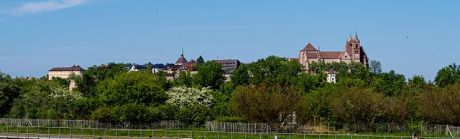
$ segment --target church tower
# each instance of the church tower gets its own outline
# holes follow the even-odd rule
[[[353,62],[357,62],[361,63],[365,65],[365,67],[368,67],[368,60],[367,56],[364,51],[363,47],[361,46],[360,41],[357,34],[355,34],[355,37],[349,36],[346,42],[346,51],[351,57],[351,61]]]
[[[349,36],[346,42],[346,49],[347,53],[351,56],[351,61],[354,62],[361,62],[361,52],[362,48],[361,47],[359,38],[358,37],[356,33],[355,37]]]

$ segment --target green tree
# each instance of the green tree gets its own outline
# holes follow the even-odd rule
[[[460,79],[460,66],[457,66],[454,62],[454,64],[448,66],[441,69],[437,72],[437,76],[435,78],[435,82],[437,86],[441,87],[445,87],[449,85],[459,81]]]
[[[20,93],[20,87],[13,83],[13,81],[10,76],[0,72],[0,117],[2,117],[9,112],[13,104],[15,99],[19,97]]]
[[[326,77],[325,77],[320,74],[313,75],[305,73],[302,73],[298,78],[297,84],[298,88],[302,90],[304,93],[308,93],[312,90],[322,87],[324,83],[324,79],[326,79]]]
[[[408,81],[408,88],[414,91],[415,92],[422,92],[423,90],[427,85],[427,84],[423,76],[419,75],[416,75],[414,76],[410,79]]]
[[[333,116],[337,118],[338,121],[344,124],[348,124],[352,129],[357,130],[364,130],[369,129],[369,126],[376,122],[374,120],[376,117],[375,108],[378,101],[382,100],[383,95],[374,93],[369,89],[359,88],[354,87],[352,88],[342,90],[342,93],[337,93],[330,102],[331,102],[331,107]]]
[[[180,72],[178,77],[174,80],[174,85],[177,86],[184,86],[191,87],[193,84],[193,77],[187,72],[183,71],[181,72]]]
[[[147,106],[156,106],[164,103],[167,97],[160,83],[159,82],[159,78],[149,72],[133,72],[129,73],[123,73],[117,76],[112,79],[107,79],[98,84],[97,89],[97,94],[100,99],[107,105],[117,105],[126,104],[130,103],[143,104]]]
[[[249,83],[250,77],[247,66],[245,65],[241,65],[234,71],[233,72],[231,76],[231,80],[233,84],[233,85],[237,86],[244,85],[248,85]]]
[[[418,111],[422,119],[431,123],[451,125],[460,125],[460,83],[455,83],[457,84],[450,85],[437,91],[431,91],[420,94],[418,106]]]
[[[297,62],[291,61],[289,62],[284,58],[274,56],[270,56],[264,59],[260,59],[256,62],[252,63],[248,65],[249,74],[251,78],[250,79],[251,84],[255,85],[264,84],[274,84],[287,85],[291,85],[296,83],[297,77],[302,71],[302,66]]]
[[[377,74],[381,73],[382,71],[382,66],[380,62],[381,61],[371,60],[369,66],[370,69],[372,73]]]
[[[42,80],[35,80],[33,85],[22,90],[25,92],[23,92],[18,101],[15,102],[12,109],[10,113],[12,117],[21,118],[37,118],[60,119],[74,119],[78,114],[74,113],[75,107],[74,102],[83,98],[79,92],[72,92],[68,90],[68,88],[61,85],[58,82]]]
[[[197,59],[197,63],[198,65],[206,63],[205,62],[205,61],[203,57],[201,56],[200,55]]]
[[[288,123],[294,119],[292,119],[293,115],[302,115],[303,105],[303,100],[302,93],[292,86],[283,87],[280,85],[269,86],[265,85],[260,85],[256,86],[249,86],[245,87],[243,86],[237,87],[233,94],[231,102],[231,109],[237,116],[242,117],[252,122],[283,123]]]
[[[109,63],[108,65],[94,66],[90,67],[87,71],[85,71],[81,77],[75,77],[74,76],[77,87],[77,91],[81,92],[86,96],[95,96],[96,94],[96,87],[98,84],[106,79],[110,79],[122,73],[128,72],[127,71],[126,64],[120,63]]]
[[[222,85],[224,81],[224,72],[222,69],[222,68],[221,64],[214,62],[210,62],[207,62],[198,67],[198,72],[194,77],[194,82],[198,85],[202,86],[203,87],[210,87],[214,89],[216,89],[220,87],[220,85]]]
[[[387,73],[383,73],[376,75],[372,81],[371,85],[377,93],[378,92],[385,94],[387,96],[391,96],[400,95],[406,85],[405,79],[404,75],[398,74],[396,74],[392,69],[391,71]]]

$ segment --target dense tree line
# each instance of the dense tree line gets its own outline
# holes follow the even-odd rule
[[[394,71],[382,72],[380,61],[373,61],[369,69],[360,64],[354,63],[311,63],[309,71],[303,71],[300,64],[275,56],[271,56],[252,63],[242,65],[231,74],[231,81],[226,82],[220,64],[209,61],[205,62],[202,57],[196,67],[199,73],[180,72],[174,81],[167,80],[163,72],[152,74],[149,70],[136,72],[128,72],[124,63],[111,63],[99,66],[92,66],[80,77],[72,77],[78,87],[72,91],[67,90],[68,80],[46,80],[46,78],[13,78],[3,73],[0,74],[0,116],[15,118],[85,119],[97,120],[101,122],[116,124],[124,123],[134,127],[147,123],[163,120],[179,120],[190,126],[200,127],[207,121],[212,120],[234,122],[257,122],[287,124],[295,122],[302,124],[326,124],[335,126],[339,128],[347,127],[359,130],[372,130],[382,124],[412,125],[422,123],[460,125],[460,67],[454,64],[445,67],[439,70],[434,82],[428,82],[421,76],[415,76],[407,79]],[[326,71],[331,69],[337,71],[337,83],[331,84],[326,82]]]

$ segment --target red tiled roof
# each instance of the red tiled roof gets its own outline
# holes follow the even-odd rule
[[[309,43],[301,50],[304,51],[306,50],[307,51],[317,51],[317,49],[310,43]]]
[[[75,65],[71,67],[59,67],[50,69],[49,71],[84,71],[84,69],[77,65],[77,66]]]
[[[330,70],[326,72],[329,74],[336,74],[337,72],[335,70],[331,69]]]
[[[320,52],[320,57],[326,59],[339,59],[341,56],[342,52],[326,51],[324,52]]]
[[[180,56],[176,62],[176,64],[182,64],[187,63],[187,60],[186,59],[182,54],[181,57]]]

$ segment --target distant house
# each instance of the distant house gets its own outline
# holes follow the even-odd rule
[[[51,80],[54,78],[56,78],[69,79],[72,75],[81,76],[85,70],[79,66],[77,65],[75,65],[71,67],[58,67],[50,69],[48,73],[48,79]]]
[[[330,83],[336,83],[336,74],[337,72],[332,69],[331,68],[328,72],[327,70],[327,82]]]
[[[148,66],[146,65],[141,65],[133,64],[129,69],[128,71],[131,72],[136,72],[142,70],[147,70],[148,68]]]
[[[186,71],[190,72],[192,71],[196,71],[195,66],[196,66],[196,62],[193,60],[186,62],[181,65],[180,66],[178,70],[179,71]]]
[[[71,90],[76,87],[76,85],[75,81],[70,79],[73,76],[82,76],[82,75],[85,70],[79,66],[77,65],[75,65],[71,67],[59,67],[50,69],[48,73],[48,79],[51,80],[55,78],[69,79],[70,81],[69,90]]]
[[[231,81],[231,73],[237,69],[240,65],[241,64],[239,60],[235,59],[227,59],[223,60],[214,60],[212,61],[218,63],[222,65],[222,69],[224,72],[225,81]]]
[[[152,67],[152,73],[157,73],[161,71],[163,71],[167,69],[165,65],[163,64],[154,64]]]
[[[239,65],[241,64],[239,60],[235,59],[226,59],[224,60],[213,60],[213,61],[218,63],[222,65],[222,69],[224,70],[225,74],[229,74],[231,73],[238,68]]]

